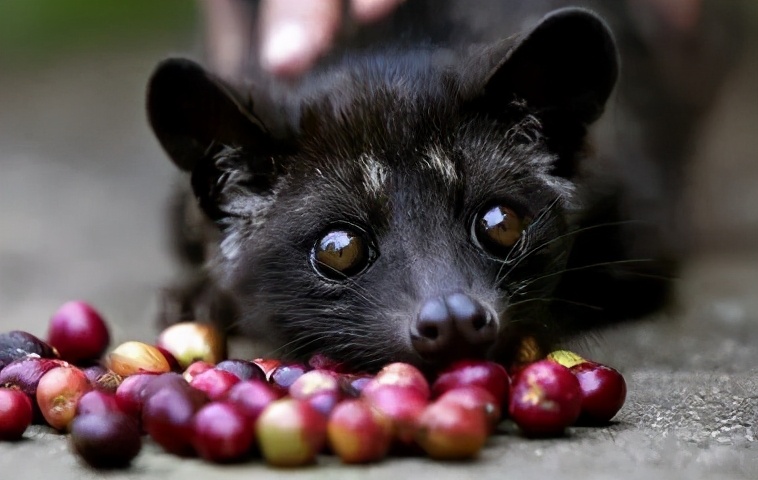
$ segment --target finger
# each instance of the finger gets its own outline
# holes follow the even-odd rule
[[[304,72],[331,46],[341,21],[341,0],[264,0],[261,9],[261,27],[262,38],[261,61],[263,68],[276,75],[285,76],[294,76]]]
[[[369,23],[377,21],[387,16],[399,5],[406,0],[351,0],[350,9],[352,17],[359,23]]]

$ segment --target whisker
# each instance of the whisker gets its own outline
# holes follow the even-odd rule
[[[352,278],[348,276],[344,276],[341,272],[327,265],[322,262],[317,262],[322,266],[333,271],[335,273],[342,276],[341,280],[345,282],[347,286],[348,285],[353,288],[353,292],[355,293],[368,303],[372,305],[376,305],[378,304],[377,300],[370,291],[358,283]]]
[[[291,318],[290,327],[296,327],[301,324],[309,326],[310,330],[304,330],[298,334],[289,342],[272,351],[272,355],[286,350],[294,346],[292,353],[295,354],[306,349],[316,343],[330,338],[329,345],[334,345],[339,346],[340,344],[334,342],[335,337],[345,339],[349,339],[354,343],[356,339],[362,341],[369,340],[372,344],[375,336],[370,332],[359,332],[354,330],[342,329],[335,329],[328,325],[313,322],[312,317],[308,316],[309,317],[300,319],[296,317]],[[342,322],[337,322],[342,324],[348,319],[342,318]],[[317,329],[314,332],[314,324]]]
[[[556,297],[533,297],[509,304],[507,308],[512,308],[526,303],[533,302],[538,302],[551,303],[555,302],[568,304],[582,307],[597,311],[601,311],[604,309],[602,307],[581,302],[573,301]]]
[[[528,280],[532,283],[548,278],[549,278],[569,272],[580,271],[604,266],[619,265],[643,263],[648,263],[654,261],[653,259],[630,259],[628,260],[619,260],[615,261],[599,262],[591,264],[574,267],[565,268],[559,271],[553,272],[548,274],[535,277]]]
[[[627,260],[620,260],[604,262],[599,262],[575,267],[565,268],[559,270],[548,274],[527,279],[519,283],[517,287],[511,292],[511,297],[522,296],[528,294],[524,290],[539,281],[556,276],[561,275],[567,272],[578,271],[605,266],[649,262],[653,260],[649,259],[629,259]],[[672,281],[676,279],[662,276],[640,272],[628,272],[628,274],[645,278],[652,278],[660,280]]]
[[[565,239],[574,235],[596,229],[617,226],[639,223],[639,221],[631,220],[626,220],[624,221],[608,222],[575,229],[552,238],[525,251],[503,276],[501,278],[499,270],[496,278],[499,283],[503,281],[512,271],[531,255],[540,250],[549,246],[554,243]],[[506,266],[506,262],[511,260],[503,260],[503,266]]]

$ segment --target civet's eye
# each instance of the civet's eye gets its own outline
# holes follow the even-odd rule
[[[339,280],[360,273],[374,261],[377,255],[375,250],[372,246],[370,240],[365,233],[357,231],[340,228],[328,232],[316,241],[311,253],[311,262],[315,270],[325,277]]]
[[[474,220],[473,229],[475,240],[482,248],[491,254],[500,257],[505,257],[513,246],[518,242],[531,219],[520,215],[511,208],[504,205],[498,205],[484,209]]]

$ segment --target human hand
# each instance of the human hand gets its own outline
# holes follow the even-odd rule
[[[309,69],[318,59],[330,49],[343,22],[343,1],[349,1],[348,15],[358,23],[365,24],[380,20],[390,14],[403,0],[262,0],[260,18],[261,45],[260,60],[264,69],[275,75],[282,76],[295,76]]]

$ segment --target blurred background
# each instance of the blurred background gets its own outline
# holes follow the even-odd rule
[[[63,302],[77,297],[94,303],[114,326],[115,342],[129,339],[152,340],[156,332],[153,320],[157,290],[176,274],[166,232],[166,203],[177,175],[149,131],[144,110],[144,88],[156,63],[169,55],[202,56],[202,24],[196,4],[185,0],[0,0],[0,330],[21,329],[43,336],[50,314]],[[746,24],[744,43],[697,135],[685,176],[680,215],[687,237],[688,260],[677,286],[678,305],[657,318],[603,332],[602,341],[590,342],[598,356],[619,365],[666,365],[682,369],[741,370],[756,363],[758,335],[758,55],[758,6],[750,0],[709,0],[742,9]],[[666,338],[666,348],[649,348]]]
[[[172,262],[164,232],[166,201],[176,174],[149,131],[144,108],[145,86],[153,67],[169,54],[192,54],[200,40],[194,3],[183,0],[1,0],[0,5],[0,312],[0,330],[20,328],[44,336],[47,319],[60,303],[73,298],[86,299],[101,309],[113,326],[116,339],[152,339],[154,328],[151,314],[157,289],[171,277]]]

